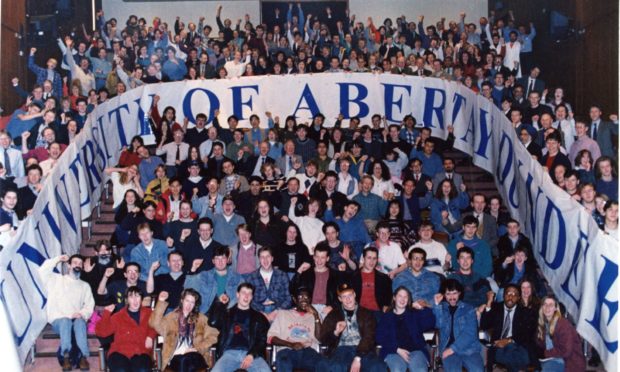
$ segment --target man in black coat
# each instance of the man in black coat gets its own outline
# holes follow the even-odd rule
[[[177,250],[181,252],[186,263],[186,272],[192,270],[192,274],[196,274],[200,272],[209,270],[214,267],[212,260],[213,254],[217,248],[223,245],[212,238],[213,230],[213,223],[211,219],[207,217],[202,217],[197,224],[197,232],[186,229],[182,230],[179,240],[176,246]]]
[[[535,336],[537,325],[537,320],[533,313],[518,305],[520,298],[520,290],[518,286],[513,284],[508,284],[504,289],[504,302],[493,302],[493,295],[487,296],[487,303],[480,306],[477,312],[481,312],[480,328],[490,332],[492,345],[489,349],[487,365],[487,370],[492,372],[494,362],[498,362],[505,366],[509,372],[515,372],[526,369],[529,365],[536,362]]]
[[[33,207],[42,188],[41,177],[42,179],[42,170],[39,165],[33,164],[26,169],[27,181],[27,185],[18,189],[18,203],[16,207],[16,212],[20,220],[26,217],[28,213]]]
[[[269,322],[261,313],[251,308],[251,304],[255,288],[251,283],[242,283],[238,286],[236,295],[237,299],[236,305],[227,310],[228,298],[225,303],[215,302],[210,311],[208,317],[210,325],[219,330],[218,345],[219,358],[211,371],[232,371],[240,368],[246,370],[266,370],[270,369],[263,357],[267,343],[267,334],[269,327]]]
[[[342,216],[343,209],[348,200],[347,196],[336,190],[338,179],[338,174],[334,171],[327,171],[323,177],[320,173],[316,182],[310,187],[309,194],[310,197],[320,200],[324,211],[326,209],[327,201],[331,200],[333,215],[337,217]]]
[[[264,141],[259,144],[259,154],[250,156],[246,158],[241,159],[238,164],[239,173],[247,178],[254,176],[262,177],[261,169],[264,164],[270,164],[275,166],[275,161],[272,157],[267,156],[270,149],[269,141]]]
[[[207,116],[202,113],[198,113],[196,117],[195,127],[187,130],[184,136],[184,141],[190,145],[190,147],[198,147],[205,141],[209,138],[207,129],[205,128],[207,121]]]
[[[322,320],[335,307],[339,304],[337,293],[337,289],[342,281],[341,273],[328,267],[329,255],[330,253],[327,245],[320,245],[315,248],[313,256],[314,266],[306,263],[302,264],[293,278],[290,285],[290,292],[295,294],[298,288],[303,287],[307,288],[312,294],[312,305],[319,313]],[[325,283],[323,288],[316,288],[318,283]],[[327,281],[321,281],[325,276],[327,276]]]
[[[378,259],[378,250],[374,247],[369,247],[364,249],[363,254],[363,261],[360,269],[356,270],[352,275],[350,282],[359,299],[359,305],[374,312],[377,317],[389,308],[392,298],[392,282],[389,276],[376,270]]]

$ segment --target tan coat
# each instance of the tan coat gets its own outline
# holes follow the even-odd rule
[[[163,316],[168,305],[167,302],[158,301],[157,305],[149,320],[149,325],[156,330],[159,335],[163,336],[164,340],[162,353],[163,365],[166,366],[170,363],[177,344],[178,334],[178,315],[175,311]],[[208,318],[203,314],[198,314],[198,318],[197,323],[194,329],[193,342],[193,347],[205,358],[205,362],[209,360],[209,351],[210,347],[216,344],[219,331],[213,328],[208,325]]]

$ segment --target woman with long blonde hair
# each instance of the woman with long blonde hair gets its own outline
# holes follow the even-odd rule
[[[560,371],[572,372],[585,371],[586,367],[585,359],[581,350],[581,340],[575,328],[567,319],[562,316],[558,302],[553,296],[544,297],[539,311],[538,326],[536,341],[541,353],[541,371],[545,372],[549,371],[553,372]]]

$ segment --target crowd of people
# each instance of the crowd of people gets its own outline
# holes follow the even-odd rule
[[[503,207],[501,197],[468,191],[454,159],[446,155],[454,140],[450,126],[447,140],[434,137],[431,128],[417,125],[416,118],[408,114],[401,124],[387,124],[379,112],[367,122],[339,117],[331,128],[320,113],[308,124],[266,113],[267,124],[252,114],[249,128],[242,128],[233,114],[224,126],[199,113],[194,123],[177,121],[174,107],[162,107],[157,95],[148,114],[158,142],[152,149],[138,136],[122,151],[117,167],[105,169],[111,180],[116,228],[109,241],[97,242],[95,257],[63,256],[48,259],[39,269],[48,290],[47,318],[61,338],[62,370],[88,369],[87,330],[98,335],[111,371],[146,371],[152,363],[152,350],[159,335],[163,337],[163,366],[174,371],[204,370],[210,362],[214,371],[268,371],[265,346],[276,346],[275,370],[376,371],[426,371],[433,362],[423,335],[437,331],[437,357],[446,371],[481,371],[499,364],[514,372],[532,367],[546,371],[584,371],[581,340],[540,276],[531,243]],[[521,142],[557,184],[591,213],[603,232],[618,240],[617,114],[605,121],[601,108],[592,103],[588,119],[578,117],[560,87],[546,88],[533,51],[534,24],[518,25],[511,12],[467,23],[463,12],[457,21],[426,26],[422,15],[414,22],[402,16],[375,26],[371,17],[365,23],[348,14],[334,15],[328,6],[323,14],[305,16],[302,4],[284,4],[267,23],[254,25],[248,16],[236,22],[221,19],[222,7],[217,8],[215,29],[201,16],[197,24],[177,19],[172,28],[157,18],[151,23],[132,14],[124,25],[98,11],[96,31],[58,41],[63,60],[48,59],[45,68],[35,65],[36,48],[31,49],[28,66],[37,76],[37,84],[27,93],[15,78],[12,83],[26,101],[0,133],[2,206],[0,213],[0,239],[6,243],[32,208],[43,183],[65,148],[83,128],[88,114],[98,105],[141,85],[166,81],[233,78],[242,76],[340,72],[385,73],[440,78],[460,83],[494,102],[512,122]],[[477,331],[486,329],[491,337],[483,348]],[[60,261],[67,265],[66,275],[54,271]],[[217,359],[211,362],[208,349],[217,346]],[[83,357],[70,358],[73,348]]]

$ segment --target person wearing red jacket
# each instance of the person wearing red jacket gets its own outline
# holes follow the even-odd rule
[[[180,219],[179,218],[179,210],[181,201],[185,199],[185,197],[181,191],[182,189],[182,184],[179,178],[174,177],[169,180],[169,187],[167,191],[163,193],[159,199],[156,210],[156,214],[155,218],[163,224]]]
[[[114,305],[110,305],[106,307],[101,319],[96,326],[96,336],[101,337],[114,336],[107,358],[109,369],[113,371],[146,372],[150,370],[152,363],[151,355],[155,338],[157,334],[155,330],[150,327],[148,322],[152,312],[151,308],[142,306],[143,294],[137,286],[132,286],[127,289],[126,298],[127,305],[113,315]]]

